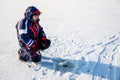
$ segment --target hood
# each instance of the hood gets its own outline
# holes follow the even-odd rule
[[[34,14],[41,14],[41,13],[36,7],[32,6],[31,6],[27,8],[24,14],[25,18],[26,18],[31,21],[33,22],[32,17]]]

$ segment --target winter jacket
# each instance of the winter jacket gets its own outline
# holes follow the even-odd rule
[[[44,32],[42,27],[40,26],[39,21],[39,20],[35,22],[32,20],[32,17],[34,13],[41,13],[38,9],[32,6],[30,7],[28,7],[25,13],[25,18],[19,21],[16,26],[18,40],[20,45],[20,47],[30,49],[32,48],[33,49],[36,47],[38,42],[44,40],[46,40],[46,37],[45,32]]]

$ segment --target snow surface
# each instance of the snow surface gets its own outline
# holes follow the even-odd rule
[[[120,0],[0,0],[0,80],[120,80],[120,24]],[[43,56],[42,61],[36,66],[32,65],[32,63],[25,63],[18,60],[17,50],[19,49],[16,33],[15,26],[18,20],[20,20],[25,15],[23,15],[26,8],[31,5],[35,6],[41,10],[42,12],[40,24],[43,26],[48,38],[51,39],[52,43],[50,48],[44,51],[40,51]],[[59,60],[63,60],[68,61],[65,63],[69,66],[66,67],[60,66],[62,64],[58,64]]]

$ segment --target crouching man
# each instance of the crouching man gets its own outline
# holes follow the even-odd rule
[[[20,20],[17,24],[16,26],[17,34],[18,39],[20,47],[21,47],[18,51],[19,59],[23,61],[30,61],[37,62],[41,61],[41,54],[37,54],[38,49],[39,50],[43,50],[47,49],[50,45],[51,41],[50,40],[46,38],[45,32],[44,32],[42,27],[40,26],[39,21],[39,17],[41,13],[36,7],[32,6],[31,6],[27,8],[24,14],[25,16],[25,18]]]

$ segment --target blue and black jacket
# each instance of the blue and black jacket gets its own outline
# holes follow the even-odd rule
[[[40,11],[36,8],[32,6],[30,8],[29,6],[26,10],[25,14],[25,18],[19,21],[16,26],[17,32],[18,42],[19,40],[20,46],[21,48],[25,48],[30,49],[35,47],[37,42],[41,40],[47,39],[46,38],[45,32],[44,32],[42,27],[40,26],[39,21],[39,20],[35,22],[32,20],[32,18],[33,14],[37,12],[38,13],[40,13]]]

